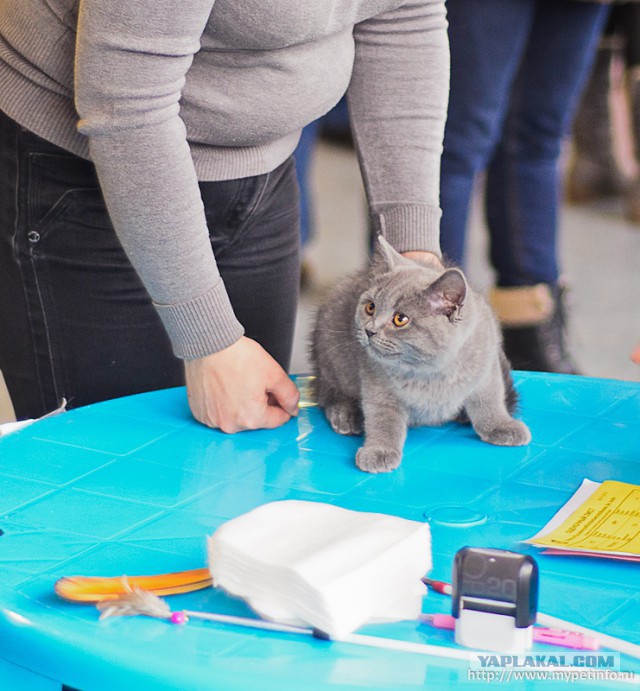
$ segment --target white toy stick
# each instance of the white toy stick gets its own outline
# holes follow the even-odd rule
[[[569,622],[553,616],[538,612],[537,617],[537,623],[547,627],[572,631],[585,634],[596,638],[601,645],[624,654],[640,659],[640,645],[635,644],[625,640],[605,634],[601,632]]]
[[[405,652],[429,656],[469,661],[476,655],[474,651],[373,636],[352,633],[339,638],[331,638],[319,630],[246,617],[185,610],[172,612],[168,604],[161,598],[154,594],[129,585],[125,579],[124,584],[128,592],[116,599],[100,602],[96,605],[101,612],[100,619],[112,616],[143,615],[164,619],[176,624],[185,624],[190,617],[225,624],[236,625],[250,628],[310,636],[331,641]],[[629,673],[612,680],[637,685],[640,680],[640,675]],[[561,628],[578,630],[575,626],[548,616],[548,624]],[[563,666],[563,672],[583,672],[584,668]],[[612,641],[624,642],[609,636],[610,642],[600,636],[605,644],[612,648]],[[596,633],[584,628],[585,633],[592,635]]]

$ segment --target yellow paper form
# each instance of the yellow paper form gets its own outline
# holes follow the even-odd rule
[[[600,484],[585,480],[581,487],[567,504],[541,532],[526,542],[563,550],[597,552],[630,555],[640,555],[640,486],[616,481],[606,481]]]

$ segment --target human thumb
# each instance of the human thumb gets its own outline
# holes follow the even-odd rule
[[[297,388],[291,379],[285,374],[268,388],[269,400],[270,405],[276,405],[280,407],[290,415],[297,416],[298,412],[298,406],[300,394]]]

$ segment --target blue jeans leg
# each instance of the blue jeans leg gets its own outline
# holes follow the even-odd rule
[[[447,0],[451,54],[451,87],[441,166],[441,246],[446,257],[457,264],[464,264],[466,229],[472,192],[477,175],[486,168],[499,140],[508,105],[509,92],[524,50],[537,5],[537,0]]]
[[[558,189],[557,164],[561,141],[570,121],[578,94],[586,76],[596,41],[609,9],[594,3],[571,2],[566,0],[447,0],[451,49],[451,91],[441,170],[441,203],[443,211],[441,239],[444,254],[457,263],[463,263],[467,221],[473,187],[478,173],[487,169],[488,224],[491,236],[491,257],[502,285],[513,285],[557,278],[556,247]]]
[[[540,282],[557,283],[559,271],[557,251],[558,222],[561,188],[558,164],[563,140],[568,131],[584,84],[588,76],[598,41],[610,8],[595,3],[542,0],[538,5],[527,44],[511,94],[508,112],[499,145],[489,166],[486,181],[486,210],[490,239],[491,260],[500,286],[532,285]]]
[[[320,121],[316,120],[305,127],[302,131],[301,137],[294,155],[298,184],[300,192],[300,223],[302,248],[306,247],[315,234],[313,189],[311,183],[311,170],[320,127]]]

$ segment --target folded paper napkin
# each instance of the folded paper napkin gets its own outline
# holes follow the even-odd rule
[[[354,511],[323,503],[295,500],[287,500],[265,504],[224,524],[208,539],[209,567],[215,585],[244,600],[261,616],[276,622],[313,627],[337,639],[368,622],[417,619],[426,589],[420,580],[431,568],[430,530],[427,524],[383,514]]]
[[[60,414],[66,410],[67,401],[63,398],[59,407],[37,419],[30,419],[19,421],[13,421],[0,424],[0,436],[6,436],[11,433],[16,432],[36,422]]]

